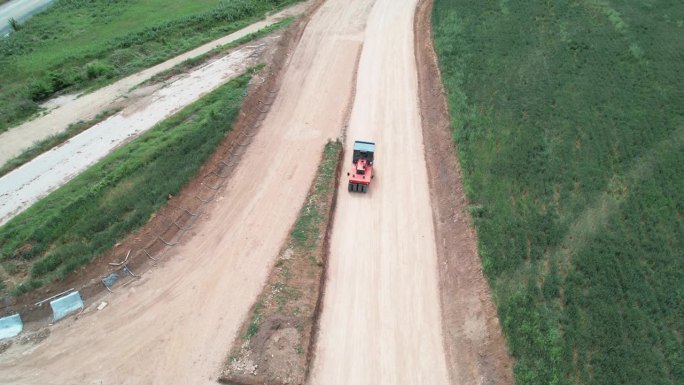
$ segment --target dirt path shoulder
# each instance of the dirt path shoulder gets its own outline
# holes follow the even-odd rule
[[[461,170],[452,136],[449,115],[436,56],[432,45],[431,28],[432,0],[420,0],[415,19],[416,57],[419,76],[420,111],[422,119],[424,139],[439,263],[443,333],[448,366],[452,384],[514,384],[512,373],[512,360],[508,354],[506,345],[488,283],[483,274],[477,247],[477,239],[468,210],[468,202],[463,190]]]
[[[280,253],[264,288],[236,337],[219,382],[232,385],[261,384],[304,384],[313,352],[316,323],[320,310],[327,258],[329,237],[335,209],[336,195],[342,156],[342,142],[334,141],[327,144],[315,179],[309,191],[306,201],[292,230]]]

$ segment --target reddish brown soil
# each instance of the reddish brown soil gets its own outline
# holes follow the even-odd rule
[[[512,360],[508,353],[489,286],[483,274],[477,247],[477,237],[467,208],[468,202],[463,190],[461,170],[452,136],[445,92],[443,88],[436,56],[432,45],[431,28],[432,0],[421,0],[415,18],[416,57],[419,76],[420,109],[422,120],[424,138],[439,262],[443,334],[451,384],[514,384],[512,373]]]

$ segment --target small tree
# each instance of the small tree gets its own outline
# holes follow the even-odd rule
[[[16,19],[12,18],[9,18],[8,22],[10,26],[15,32],[19,30],[20,28],[20,26]]]

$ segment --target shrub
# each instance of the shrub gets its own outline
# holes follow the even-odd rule
[[[51,81],[47,79],[43,78],[39,78],[33,80],[29,83],[27,92],[29,96],[32,101],[37,102],[44,100],[53,94],[54,90]]]
[[[85,68],[86,72],[86,75],[88,79],[92,80],[100,78],[110,78],[114,76],[114,67],[110,66],[99,61],[93,61],[95,62],[88,63]]]
[[[8,23],[14,32],[19,31],[21,26],[20,25],[13,17],[12,17],[8,19]]]

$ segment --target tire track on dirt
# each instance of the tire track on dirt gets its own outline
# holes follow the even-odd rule
[[[417,0],[399,3],[389,0],[377,0],[367,22],[366,36],[359,66],[356,96],[347,133],[347,150],[354,140],[371,140],[377,143],[374,166],[375,176],[368,194],[348,193],[346,183],[341,183],[332,234],[328,276],[317,349],[312,375],[312,384],[447,384],[448,380],[442,337],[438,284],[437,259],[420,118],[418,111],[417,73],[414,55],[413,19]],[[348,168],[351,161],[351,152],[347,151],[345,161]]]
[[[109,306],[105,309],[59,323],[51,328],[51,337],[38,345],[9,351],[0,356],[0,376],[15,384],[47,383],[58,384],[78,383],[131,384],[212,383],[233,338],[263,284],[313,179],[321,152],[327,140],[338,136],[344,124],[347,98],[351,91],[355,55],[362,43],[365,15],[370,1],[328,0],[312,16],[284,70],[280,91],[260,129],[219,197],[193,230],[195,235],[173,251],[166,262],[120,293],[108,297]]]

